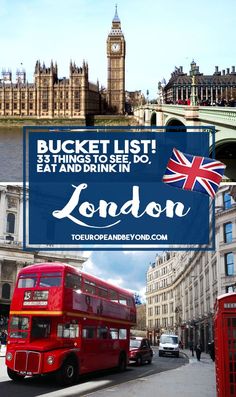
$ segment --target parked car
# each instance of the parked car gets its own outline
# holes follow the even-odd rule
[[[153,355],[153,351],[147,338],[137,337],[132,337],[130,340],[129,357],[129,361],[132,362],[136,362],[137,365],[141,365],[145,363],[146,362],[150,364],[152,361]]]
[[[179,357],[179,340],[177,335],[162,334],[160,338],[159,347],[159,356],[168,355],[173,355],[177,357]]]

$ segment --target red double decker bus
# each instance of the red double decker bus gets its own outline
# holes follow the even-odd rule
[[[85,273],[69,265],[60,263],[42,263],[29,266],[21,270],[19,274],[10,309],[9,330],[6,357],[6,363],[9,377],[17,382],[27,376],[54,373],[59,383],[72,384],[78,379],[79,375],[101,369],[117,367],[121,370],[125,370],[128,360],[130,329],[136,322],[136,312],[134,298],[131,293]]]

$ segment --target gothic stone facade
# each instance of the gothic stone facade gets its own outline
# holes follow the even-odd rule
[[[0,85],[0,116],[30,117],[47,118],[77,118],[84,117],[88,114],[98,114],[100,111],[100,97],[98,85],[90,83],[88,79],[88,65],[84,62],[82,67],[77,67],[74,63],[70,62],[69,78],[58,79],[58,73],[57,64],[51,63],[49,68],[37,61],[35,66],[34,83],[25,82],[25,72],[21,71],[21,78],[18,78],[16,83],[12,83],[11,72],[3,73],[3,79]]]

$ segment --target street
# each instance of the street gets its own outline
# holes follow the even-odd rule
[[[187,363],[188,359],[181,353],[179,358],[169,357],[158,357],[158,351],[154,348],[155,353],[154,355],[152,364],[150,365],[137,366],[134,364],[129,365],[127,369],[124,373],[119,373],[114,370],[104,371],[99,373],[95,373],[81,377],[79,383],[70,387],[62,388],[56,385],[54,379],[46,377],[34,378],[27,378],[21,383],[16,383],[10,380],[7,374],[4,357],[0,357],[0,383],[1,397],[7,397],[11,394],[11,397],[33,397],[38,396],[49,397],[85,396],[96,391],[117,386],[118,384],[122,384],[136,379],[145,378],[151,375],[172,369],[175,369]]]

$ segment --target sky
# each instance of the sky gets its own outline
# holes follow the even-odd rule
[[[126,90],[141,90],[145,94],[149,90],[149,99],[156,98],[158,82],[164,78],[168,81],[175,66],[183,66],[185,72],[189,72],[191,60],[195,60],[204,74],[210,74],[214,72],[216,64],[222,70],[235,64],[236,0],[200,0],[193,2],[186,0],[117,0],[118,9],[122,30],[125,36],[127,53],[126,58]],[[75,61],[78,66],[82,65],[83,59],[89,63],[89,78],[91,82],[99,81],[103,86],[107,86],[107,73],[106,40],[110,31],[115,10],[115,1],[101,0],[0,0],[0,70],[10,68],[15,78],[16,69],[22,67],[26,69],[28,82],[33,82],[34,67],[37,59],[49,66],[51,61],[57,61],[59,77],[69,76],[69,66],[70,60]]]
[[[145,302],[146,280],[146,273],[150,265],[155,262],[156,255],[156,251],[110,251],[106,252],[102,251],[93,251],[88,255],[88,259],[83,266],[83,270],[88,273],[95,275],[117,286],[130,290],[139,294],[142,302]]]
[[[216,64],[222,70],[235,65],[236,0],[200,0],[196,1],[184,0],[117,0],[118,12],[126,42],[126,90],[141,90],[145,94],[149,90],[149,98],[154,100],[157,96],[158,82],[164,78],[168,81],[176,66],[183,66],[185,72],[189,72],[191,60],[195,60],[204,74],[213,74]],[[99,81],[103,86],[107,86],[107,69],[106,40],[110,31],[115,11],[116,1],[104,0],[0,0],[0,70],[11,68],[14,80],[16,69],[23,67],[26,71],[28,81],[33,83],[33,76],[36,60],[43,62],[49,67],[51,60],[58,62],[58,78],[68,77],[70,59],[81,67],[83,60],[88,61],[89,71],[89,81],[94,82]],[[98,252],[94,251],[84,265],[84,270],[121,286],[144,294],[146,274],[149,265],[155,261],[156,252]]]

